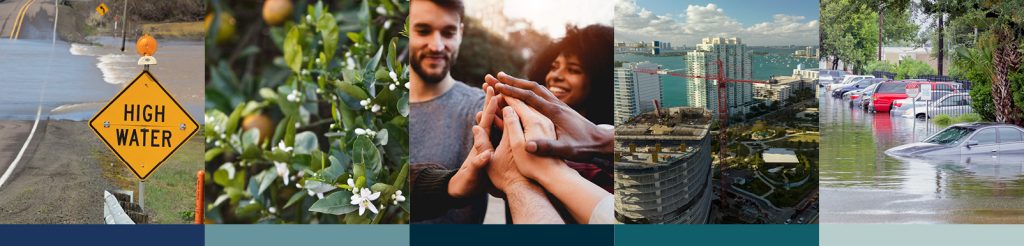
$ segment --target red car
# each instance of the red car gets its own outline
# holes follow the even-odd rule
[[[876,112],[889,112],[893,107],[893,103],[897,100],[908,98],[908,93],[916,95],[919,92],[922,85],[931,85],[932,91],[948,91],[954,93],[959,92],[960,84],[949,82],[910,81],[896,81],[894,82],[886,82],[879,85],[872,97],[873,106]]]
[[[876,112],[889,112],[892,107],[894,101],[907,98],[906,90],[909,83],[904,81],[892,81],[888,82],[884,82],[878,85],[875,91],[872,95],[872,106]]]

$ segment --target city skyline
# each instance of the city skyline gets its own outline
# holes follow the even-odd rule
[[[773,8],[756,8],[752,5],[761,5],[765,3],[752,3],[740,5],[733,3],[708,3],[696,1],[679,3],[675,2],[668,4],[664,2],[652,1],[618,0],[615,6],[616,41],[620,42],[625,41],[632,42],[648,40],[659,40],[676,44],[689,44],[698,43],[701,38],[721,36],[728,37],[738,37],[748,41],[749,46],[805,45],[816,46],[818,42],[818,31],[819,25],[818,12],[802,8],[777,9]],[[812,4],[814,8],[818,4]]]

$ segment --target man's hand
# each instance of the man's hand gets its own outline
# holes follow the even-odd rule
[[[449,182],[448,187],[448,192],[451,197],[456,198],[464,198],[472,196],[481,192],[488,186],[486,173],[484,171],[491,159],[493,152],[488,136],[482,128],[478,126],[473,126],[474,145],[466,159],[458,171]]]
[[[583,162],[590,162],[594,157],[610,155],[613,151],[614,137],[613,130],[598,127],[567,105],[559,100],[545,88],[536,82],[515,78],[502,72],[496,78],[492,76],[485,76],[486,83],[496,89],[503,96],[520,100],[551,120],[557,133],[557,139],[528,139],[526,150],[531,153]],[[600,110],[611,110],[609,109],[596,109]]]
[[[521,174],[517,168],[516,163],[515,147],[511,144],[512,139],[524,139],[522,128],[520,124],[519,118],[511,107],[505,107],[503,110],[505,129],[503,132],[502,138],[494,154],[492,163],[487,169],[487,174],[495,188],[503,192],[509,187],[516,185],[521,182],[530,182],[526,177]]]
[[[499,105],[499,101],[503,101],[500,95],[495,95],[493,88],[485,88],[486,94],[484,107],[478,115],[483,116],[487,116],[486,120],[478,120],[478,125],[472,127],[474,139],[473,147],[461,167],[449,182],[448,188],[448,192],[451,197],[458,198],[465,198],[479,193],[489,186],[486,174],[484,171],[491,160],[494,149],[489,139],[492,119],[497,118],[494,113]]]

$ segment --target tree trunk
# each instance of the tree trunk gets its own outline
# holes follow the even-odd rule
[[[884,4],[879,4],[878,15],[878,39],[877,56],[877,60],[880,61],[882,60],[882,46],[883,42],[884,22]]]
[[[999,41],[993,55],[993,62],[994,72],[992,75],[992,93],[995,109],[996,122],[1021,125],[1021,110],[1013,101],[1010,83],[1008,80],[1008,75],[1011,71],[1015,71],[1020,67],[1021,59],[1021,55],[1018,51],[1018,43],[1016,39],[1016,35],[1006,27],[1002,26],[994,29],[996,37]]]
[[[938,67],[937,72],[939,76],[943,76],[944,72],[943,73],[944,57],[944,35],[943,31],[944,27],[944,14],[940,14],[938,21],[938,58],[937,63]]]

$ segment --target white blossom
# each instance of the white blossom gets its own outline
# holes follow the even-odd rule
[[[289,95],[288,93],[287,100],[290,101],[295,102],[299,102],[301,99],[302,93],[297,90],[293,90]]]
[[[289,179],[290,171],[287,163],[285,163],[274,161],[276,172],[282,179],[286,187],[289,183]]]
[[[397,190],[392,196],[393,203],[397,206],[399,202],[404,202],[406,199],[407,198],[402,195],[402,191],[401,190]]]
[[[351,178],[350,177],[347,181],[347,184],[351,187],[353,191],[357,191],[359,189],[356,185],[353,179]]]
[[[394,71],[390,71],[389,74],[389,75],[392,80],[392,81],[397,82],[398,82],[398,78],[396,73]]]
[[[359,215],[363,215],[366,209],[368,209],[375,214],[379,213],[377,209],[372,202],[372,201],[377,199],[380,195],[380,192],[372,192],[367,188],[362,188],[360,191],[352,196],[351,203],[353,205],[359,205]]]
[[[375,113],[379,111],[380,111],[381,108],[380,105],[375,104],[371,107],[371,111]]]
[[[284,141],[282,139],[277,146],[272,149],[276,150],[280,150],[282,151],[289,152],[293,150],[293,148],[291,147],[287,147]]]

